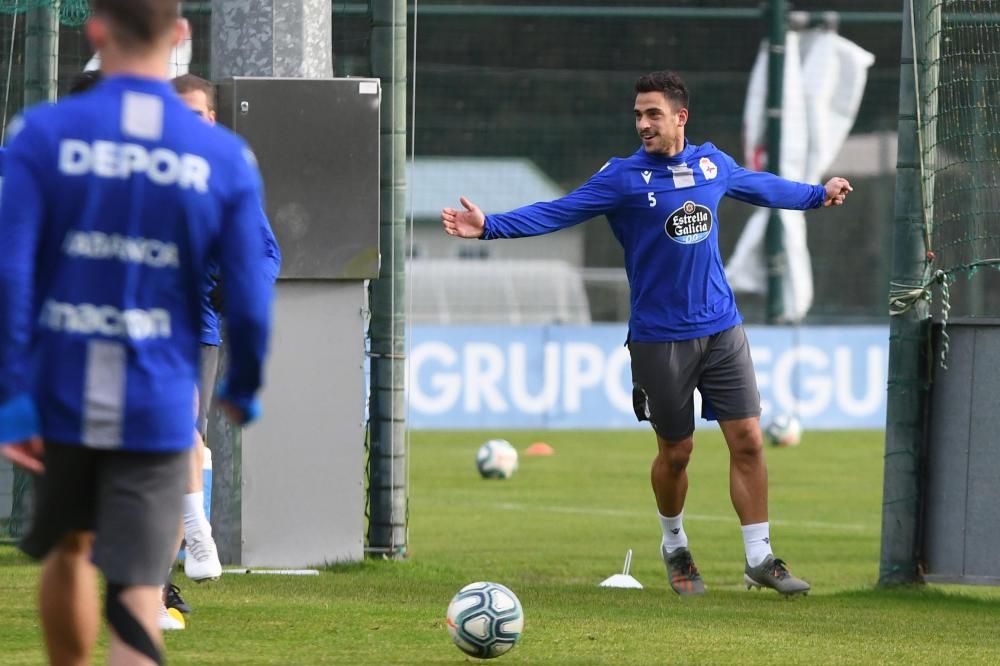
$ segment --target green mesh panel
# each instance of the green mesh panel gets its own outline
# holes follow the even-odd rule
[[[52,7],[59,4],[60,20],[65,25],[73,26],[82,24],[89,15],[89,4],[87,0],[0,0],[0,13],[19,13],[39,8]]]
[[[934,256],[933,268],[953,274],[961,272],[973,273],[981,266],[995,266],[1000,254],[1000,0],[934,0],[914,5],[915,51],[917,63],[918,96],[924,215],[930,249]]]

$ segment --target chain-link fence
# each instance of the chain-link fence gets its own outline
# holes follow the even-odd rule
[[[416,86],[413,126],[416,156],[529,157],[566,192],[584,181],[610,157],[630,154],[637,146],[632,117],[632,87],[638,74],[667,67],[683,73],[691,90],[691,114],[686,133],[692,142],[711,141],[742,162],[742,115],[750,71],[766,29],[758,1],[740,2],[630,2],[626,8],[610,2],[536,2],[534,14],[510,16],[490,3],[476,3],[476,11],[444,11],[416,17],[417,44],[412,83]],[[796,2],[796,10],[843,10],[839,33],[876,55],[852,139],[855,158],[835,168],[856,185],[849,206],[808,214],[809,245],[812,252],[816,295],[809,321],[885,320],[894,173],[900,20],[898,2]],[[621,321],[628,311],[621,250],[603,220],[585,224],[584,263],[594,320]],[[729,257],[751,208],[727,199],[719,208],[722,256]],[[765,298],[740,294],[740,307],[749,321],[763,321]],[[455,182],[441,203],[454,205],[464,183]]]

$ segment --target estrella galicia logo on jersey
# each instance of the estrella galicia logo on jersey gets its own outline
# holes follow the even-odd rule
[[[691,201],[687,201],[679,208],[670,214],[665,223],[665,232],[674,241],[683,244],[692,244],[700,242],[709,236],[712,228],[713,218],[710,209],[705,206],[696,204]]]

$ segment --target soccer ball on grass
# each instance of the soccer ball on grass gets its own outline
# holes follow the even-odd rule
[[[465,586],[452,598],[447,610],[447,626],[449,634],[457,647],[467,654],[482,659],[497,657],[509,651],[520,638],[524,623],[523,609],[516,595],[505,586],[490,582],[476,582]]]
[[[494,439],[488,441],[481,445],[477,453],[476,462],[479,473],[485,478],[491,478],[506,479],[511,477],[518,468],[518,454],[515,448],[506,440]]]
[[[796,446],[801,442],[802,431],[801,422],[794,416],[782,414],[775,417],[767,426],[765,430],[765,434],[769,443],[773,446],[778,447],[785,447]]]

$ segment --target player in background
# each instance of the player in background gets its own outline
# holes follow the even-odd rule
[[[768,486],[759,420],[760,400],[748,344],[732,290],[726,281],[718,245],[717,204],[724,195],[759,206],[801,210],[842,204],[852,187],[844,178],[833,178],[824,185],[797,183],[770,174],[747,171],[711,143],[692,144],[684,137],[688,118],[688,91],[682,79],[673,72],[663,71],[640,77],[635,86],[635,126],[643,145],[631,156],[611,159],[585,184],[561,199],[533,204],[505,213],[485,215],[475,204],[461,197],[462,209],[444,208],[441,217],[446,234],[463,238],[497,239],[542,235],[605,214],[616,237],[623,246],[631,296],[628,344],[632,360],[633,398],[637,419],[651,421],[659,447],[651,469],[651,480],[662,527],[661,552],[672,588],[680,595],[704,594],[705,586],[691,554],[682,521],[688,482],[686,470],[693,448],[694,416],[693,389],[698,388],[703,398],[703,417],[718,421],[730,451],[730,497],[741,523],[745,550],[744,581],[749,586],[772,588],[785,595],[808,592],[809,584],[791,574],[782,560],[774,557],[770,543],[767,496]]]
[[[213,302],[220,290],[218,267],[213,263],[209,269],[209,278],[203,288],[199,396],[195,439],[187,490],[184,500],[183,537],[186,544],[185,573],[188,578],[199,582],[218,578],[222,570],[216,546],[204,507],[204,481],[203,470],[208,417],[218,372],[221,331],[218,304]],[[182,101],[203,120],[212,126],[216,123],[215,92],[212,83],[190,73],[172,79],[172,84]],[[280,250],[261,204],[259,208],[259,225],[265,248],[265,256],[261,266],[270,284],[274,283],[280,270],[281,257]],[[177,586],[168,581],[165,597],[165,607],[176,609],[183,613],[191,613],[191,608],[183,599]]]
[[[167,82],[167,55],[187,30],[178,17],[178,0],[93,0],[85,34],[101,55],[105,80],[88,93],[30,109],[13,124],[5,168],[5,190],[18,192],[17,200],[0,203],[0,244],[6,252],[0,264],[0,453],[36,475],[34,521],[21,546],[30,555],[44,559],[39,598],[41,622],[51,663],[89,663],[99,627],[97,570],[107,581],[106,614],[111,632],[109,662],[116,664],[162,664],[162,639],[156,622],[163,576],[172,558],[190,457],[198,367],[201,293],[209,261],[217,260],[224,281],[226,316],[232,327],[230,372],[217,398],[228,415],[238,424],[254,420],[270,323],[270,287],[256,263],[265,251],[257,220],[260,197],[259,175],[250,150],[234,135],[201,122],[182,104]]]

